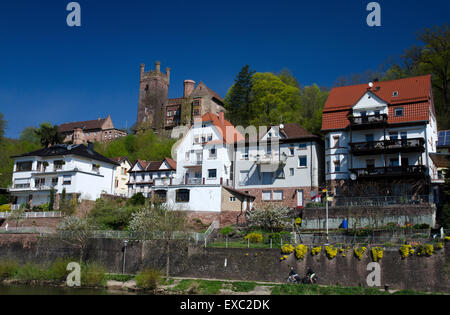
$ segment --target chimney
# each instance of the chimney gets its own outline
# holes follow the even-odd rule
[[[220,111],[222,112],[219,112],[219,119],[222,124],[224,124],[224,112]]]
[[[155,63],[155,69],[157,73],[160,73],[160,63],[161,62],[157,61]]]
[[[195,81],[191,80],[185,80],[184,83],[184,98],[185,98],[189,97],[192,93],[195,87]]]

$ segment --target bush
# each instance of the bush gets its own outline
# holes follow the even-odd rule
[[[263,238],[262,234],[258,233],[251,233],[243,237],[247,240],[250,240],[250,243],[261,243],[263,239]]]
[[[9,260],[3,260],[5,261],[0,261],[0,280],[2,280],[12,278],[14,277],[18,269],[18,265],[15,261]]]
[[[0,205],[0,212],[7,212],[11,211],[11,207],[10,204],[2,204],[4,205]]]
[[[5,204],[9,204],[10,201],[8,197],[4,195],[0,195],[0,206]]]
[[[140,205],[144,205],[145,203],[145,195],[144,197],[143,193],[140,192],[135,194],[130,198],[129,202],[130,204],[136,206]]]
[[[288,207],[282,205],[272,204],[265,204],[261,207],[258,207],[253,210],[246,212],[246,218],[248,226],[254,228],[259,228],[272,231],[281,230],[285,228],[292,227],[292,223],[289,216],[290,211]]]
[[[105,285],[106,277],[105,269],[100,265],[95,263],[87,263],[89,264],[84,264],[81,268],[81,285],[83,286],[94,287],[103,286]]]
[[[57,258],[52,264],[49,268],[47,274],[48,272],[48,279],[51,280],[61,281],[65,281],[70,271],[67,271],[67,265],[74,260],[69,259]]]
[[[18,269],[15,277],[20,280],[26,281],[41,280],[48,280],[48,274],[47,270],[43,266],[30,263],[25,264],[25,265]]]
[[[295,250],[296,251],[295,256],[296,254],[297,259],[302,260],[305,256],[307,254],[308,248],[306,245],[301,244],[297,246]]]
[[[143,271],[138,273],[135,278],[136,284],[138,287],[143,289],[150,290],[155,290],[158,286],[161,281],[161,271],[153,269],[147,269]]]
[[[228,236],[232,234],[234,232],[232,228],[229,226],[222,228],[219,233],[224,236]]]
[[[290,244],[286,244],[282,246],[281,251],[284,254],[291,254],[294,250],[294,246]]]

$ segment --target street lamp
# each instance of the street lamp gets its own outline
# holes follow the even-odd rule
[[[128,240],[124,240],[124,247],[123,262],[123,269],[122,273],[125,274],[125,269],[126,255],[126,251]]]

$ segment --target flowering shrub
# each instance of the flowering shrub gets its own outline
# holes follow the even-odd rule
[[[294,250],[294,246],[290,244],[286,244],[284,245],[283,245],[281,249],[282,253],[287,254],[291,254]]]
[[[308,248],[306,245],[301,244],[297,246],[295,250],[295,254],[297,258],[297,259],[302,260],[305,256],[307,254]]]
[[[280,260],[281,261],[285,260],[289,257],[286,255],[285,255],[281,257]]]
[[[302,222],[302,219],[300,218],[296,218],[295,220],[295,224],[298,226],[300,226]]]
[[[402,245],[399,250],[402,257],[402,259],[403,259],[407,258],[410,254],[413,255],[415,251],[413,250],[411,245]]]
[[[313,248],[311,253],[313,256],[317,255],[321,252],[322,248],[320,245],[319,247],[315,247]]]
[[[354,249],[355,256],[360,260],[361,260],[364,254],[367,249],[366,247],[362,247],[360,248],[358,247]]]
[[[435,245],[434,246],[434,250],[439,250],[443,248],[444,247],[444,243],[442,242],[440,242]]]
[[[337,253],[338,253],[338,249],[335,248],[331,245],[327,246],[325,246],[326,254],[328,258],[329,259],[331,260],[336,257]]]
[[[250,240],[251,243],[261,243],[263,239],[263,238],[262,234],[258,233],[251,233],[247,235],[243,238]]]
[[[428,257],[432,255],[434,251],[434,249],[433,245],[429,244],[422,244],[424,245],[420,245],[416,248],[417,256],[428,256]]]
[[[445,239],[445,241],[450,241],[450,236],[446,236]]]
[[[383,249],[380,247],[375,247],[371,249],[372,254],[372,258],[375,263],[383,258]]]

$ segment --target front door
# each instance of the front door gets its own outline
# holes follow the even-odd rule
[[[303,190],[297,190],[297,207],[303,207]]]

